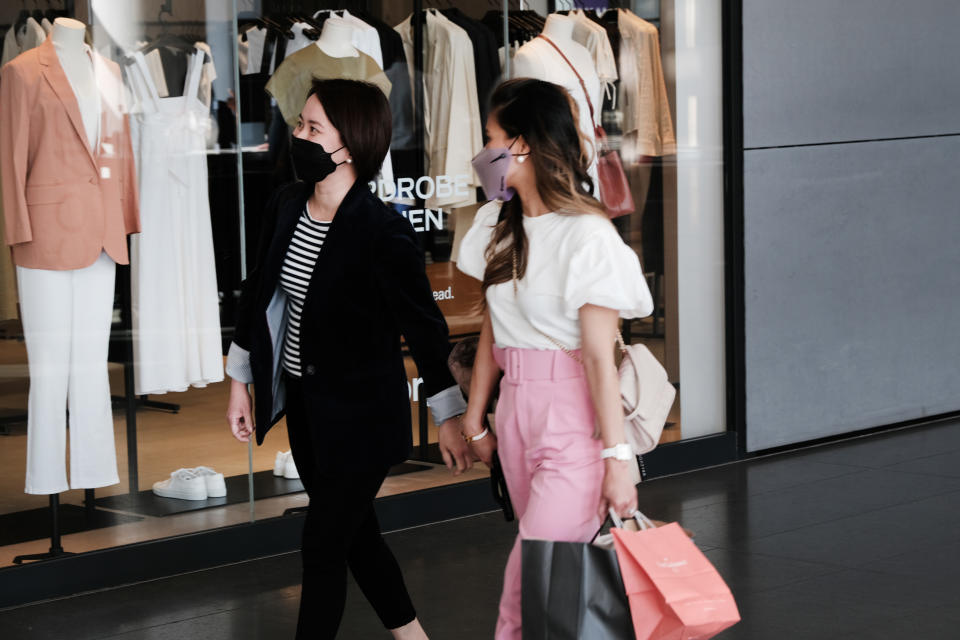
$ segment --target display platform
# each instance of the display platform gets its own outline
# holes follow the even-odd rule
[[[49,537],[51,533],[51,512],[49,507],[0,515],[0,546],[17,544]],[[144,518],[135,515],[119,514],[97,509],[88,509],[82,506],[69,504],[60,504],[59,511],[60,533],[66,535],[140,521]]]
[[[149,489],[137,493],[103,497],[96,500],[96,504],[102,507],[154,517],[161,517],[227,505],[245,502],[249,499],[247,474],[226,477],[227,496],[194,501],[160,497],[156,495]],[[304,488],[300,480],[291,480],[274,476],[271,470],[253,473],[253,484],[254,498],[257,500],[303,492]],[[389,476],[403,475],[428,469],[431,466],[413,463],[402,463],[391,468]]]

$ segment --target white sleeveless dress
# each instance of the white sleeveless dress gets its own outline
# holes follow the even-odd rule
[[[135,390],[137,394],[161,394],[172,391],[185,391],[189,386],[200,387],[224,380],[218,293],[210,215],[205,137],[209,126],[209,108],[198,98],[205,53],[199,50],[190,56],[183,96],[160,98],[143,54],[135,53],[129,76],[133,93],[140,105],[131,121],[139,179],[141,234],[131,236],[131,248]]]

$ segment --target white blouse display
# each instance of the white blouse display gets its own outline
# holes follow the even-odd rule
[[[568,348],[579,348],[581,343],[579,309],[587,303],[618,310],[622,318],[645,317],[653,312],[653,303],[636,253],[624,243],[609,219],[593,214],[573,215],[550,213],[539,216],[523,218],[529,249],[526,273],[519,283],[516,298],[511,282],[502,283],[488,288],[486,296],[496,346],[548,350],[557,348],[543,333],[547,334]],[[484,254],[500,211],[501,201],[493,201],[480,208],[472,226],[463,239],[457,264],[461,271],[481,281],[486,267]]]

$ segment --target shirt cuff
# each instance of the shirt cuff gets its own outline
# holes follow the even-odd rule
[[[253,384],[253,377],[250,362],[250,353],[235,343],[231,343],[227,359],[226,368],[226,372],[232,379],[245,384]]]
[[[431,411],[435,425],[439,426],[448,419],[465,413],[467,405],[462,392],[458,385],[454,385],[436,394],[427,398],[427,404]]]

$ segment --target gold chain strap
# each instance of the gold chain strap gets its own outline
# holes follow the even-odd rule
[[[534,325],[528,318],[528,323],[537,331],[567,355],[582,365],[583,361],[582,358],[557,340]],[[515,248],[512,253],[512,283],[515,299],[516,300],[518,296],[518,256]],[[619,347],[623,353],[627,353],[627,348],[621,332],[618,328],[616,334]]]

